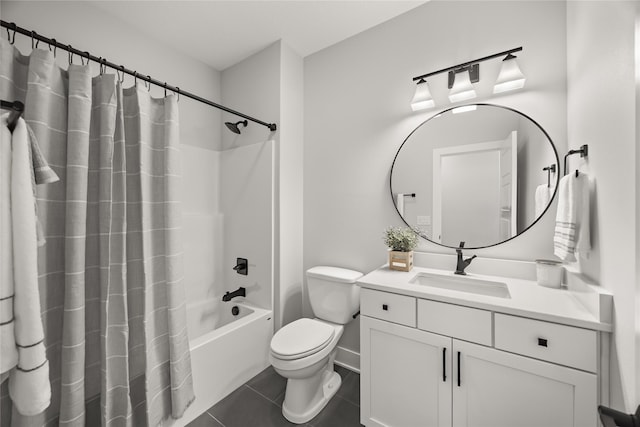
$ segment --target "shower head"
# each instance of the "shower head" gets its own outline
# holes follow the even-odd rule
[[[240,134],[241,132],[238,126],[241,124],[245,127],[247,127],[249,121],[245,120],[243,121],[239,121],[235,123],[227,122],[225,122],[225,124],[229,130],[236,134]]]

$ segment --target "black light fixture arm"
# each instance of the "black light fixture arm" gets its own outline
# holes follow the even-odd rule
[[[178,95],[187,97],[200,102],[267,127],[272,131],[276,131],[278,126],[274,123],[268,123],[216,103],[189,92],[152,78],[148,75],[141,74],[136,71],[125,68],[124,66],[115,64],[103,58],[92,55],[88,52],[79,50],[74,48],[70,45],[66,45],[41,35],[18,26],[14,23],[9,23],[0,19],[0,26],[6,28],[9,35],[9,30],[14,32],[14,39],[16,33],[31,37],[33,46],[33,40],[41,41],[45,43],[49,46],[62,49],[68,52],[98,63],[103,67],[110,67],[118,72],[130,75],[136,78],[163,88]]]
[[[430,77],[444,72],[453,71],[481,62],[491,59],[508,55],[523,50],[522,46],[515,48],[502,52],[490,55],[477,59],[459,64],[436,71],[421,75],[413,78],[412,80],[416,81]]]

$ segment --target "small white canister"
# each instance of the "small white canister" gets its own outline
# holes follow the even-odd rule
[[[536,271],[537,281],[539,285],[552,288],[560,288],[562,283],[563,264],[559,261],[539,259],[536,262]]]

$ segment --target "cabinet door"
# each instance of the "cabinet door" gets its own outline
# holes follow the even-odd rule
[[[451,339],[446,337],[388,322],[361,316],[361,423],[366,426],[421,427],[435,426],[440,427],[451,426]]]
[[[453,340],[453,426],[486,427],[588,427],[597,425],[597,382],[596,375],[461,341]]]

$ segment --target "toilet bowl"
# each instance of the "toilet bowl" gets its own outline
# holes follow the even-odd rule
[[[301,424],[310,420],[320,412],[337,392],[341,384],[341,378],[334,368],[334,363],[338,342],[344,331],[344,325],[350,321],[358,310],[359,302],[359,288],[355,283],[363,274],[355,271],[334,267],[313,267],[307,271],[307,282],[312,309],[317,318],[305,318],[299,319],[285,326],[275,333],[271,342],[269,359],[276,372],[287,379],[285,397],[282,407],[283,416],[292,423]]]
[[[319,413],[338,390],[341,384],[341,379],[338,373],[334,371],[334,362],[337,344],[343,332],[343,325],[333,324],[317,319],[311,319],[303,318],[289,324],[277,332],[271,344],[270,363],[279,374],[287,379],[285,398],[282,408],[283,414],[287,420],[299,424],[309,421]]]

